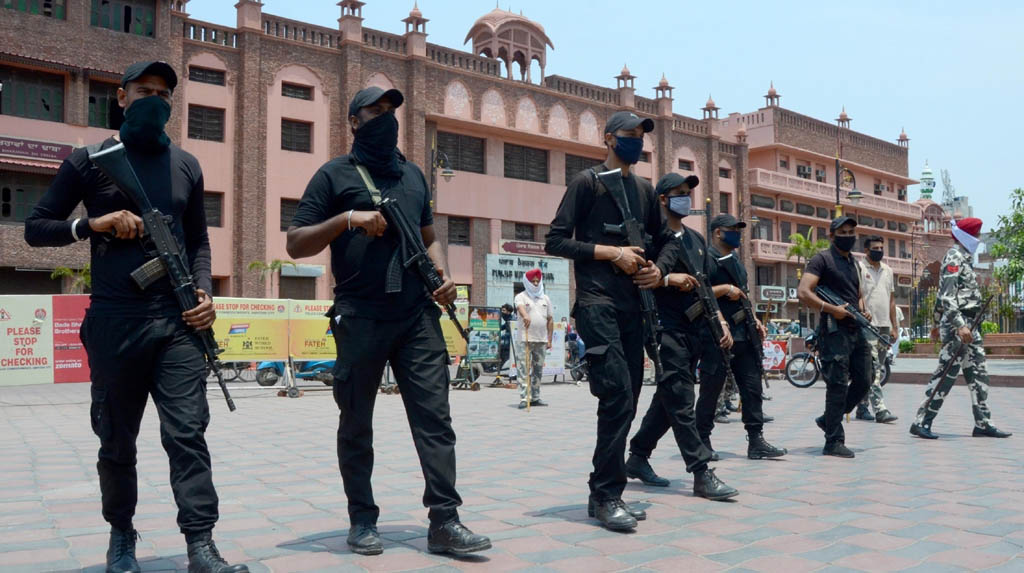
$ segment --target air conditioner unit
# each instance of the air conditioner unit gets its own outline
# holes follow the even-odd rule
[[[788,291],[788,298],[791,299],[797,299],[798,297],[796,288],[789,288]]]

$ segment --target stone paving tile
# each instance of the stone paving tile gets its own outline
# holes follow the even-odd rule
[[[715,427],[715,444],[728,455],[716,465],[718,476],[742,492],[732,503],[714,503],[692,496],[692,482],[669,435],[650,461],[673,485],[656,489],[630,481],[623,497],[650,514],[632,535],[609,532],[586,516],[586,476],[590,470],[595,402],[586,389],[562,384],[544,387],[554,406],[527,414],[514,408],[514,395],[497,390],[452,393],[453,422],[459,438],[459,490],[466,504],[459,510],[466,525],[491,537],[495,548],[481,556],[459,559],[426,553],[426,512],[421,503],[423,481],[399,398],[378,396],[376,444],[374,485],[386,551],[381,557],[356,556],[346,549],[348,518],[332,440],[338,413],[329,394],[309,392],[300,400],[279,399],[263,392],[236,391],[240,412],[229,415],[220,402],[212,401],[213,419],[208,434],[221,504],[221,519],[214,533],[225,556],[248,564],[252,571],[627,571],[877,571],[902,569],[933,572],[988,569],[999,572],[1024,571],[1024,463],[1013,440],[971,440],[969,397],[954,393],[940,416],[942,440],[927,442],[908,437],[905,425],[846,424],[849,441],[858,454],[854,461],[821,457],[821,435],[811,422],[821,407],[824,391],[773,384],[767,409],[778,418],[767,430],[768,438],[791,449],[788,457],[772,462],[747,460],[742,454],[746,445],[740,423]],[[102,571],[109,527],[102,521],[95,467],[96,440],[88,426],[88,387],[82,384],[47,387],[0,388],[0,404],[41,403],[49,406],[17,407],[0,405],[0,430],[12,438],[0,444],[0,459],[10,460],[0,478],[0,570],[7,571]],[[187,565],[154,411],[146,413],[139,439],[139,552],[145,570],[181,571]],[[921,387],[898,385],[886,388],[886,401],[904,419],[920,400]],[[989,402],[1006,405],[1023,401],[1024,389],[993,388]],[[1000,408],[1000,425],[1024,427],[1024,409]],[[521,434],[526,416],[539,430],[524,441],[495,437]],[[273,433],[258,431],[256,420],[282,419]],[[645,410],[653,389],[645,386],[639,404]]]

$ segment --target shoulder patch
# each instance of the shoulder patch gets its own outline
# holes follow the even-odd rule
[[[959,271],[959,266],[954,264],[948,264],[946,267],[946,271],[950,273],[955,273]]]

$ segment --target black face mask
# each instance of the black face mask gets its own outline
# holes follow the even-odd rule
[[[852,250],[856,242],[856,236],[834,236],[833,242],[837,249],[844,252],[848,252]]]
[[[360,126],[355,133],[352,154],[359,163],[366,166],[368,170],[374,174],[389,177],[401,177],[402,171],[397,150],[398,134],[398,122],[393,112],[386,112]]]
[[[171,111],[171,105],[161,97],[153,95],[135,101],[125,109],[125,119],[120,128],[119,137],[126,147],[144,150],[150,152],[160,152],[168,148],[171,142],[163,129],[169,119]]]
[[[868,255],[871,260],[877,262],[881,261],[883,259],[884,253],[882,250],[869,250]]]

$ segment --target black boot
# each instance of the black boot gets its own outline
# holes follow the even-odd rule
[[[449,553],[457,555],[462,555],[484,550],[491,549],[492,545],[490,539],[484,535],[475,534],[456,519],[443,524],[431,524],[428,533],[428,551],[432,553]]]
[[[136,541],[139,537],[137,531],[132,528],[124,530],[112,526],[110,534],[109,546],[106,558],[106,573],[121,573],[140,572],[141,568],[135,556],[136,548]]]
[[[625,464],[626,474],[629,478],[638,479],[646,485],[661,487],[666,487],[670,485],[670,481],[657,475],[649,463],[647,458],[631,453]]]
[[[852,450],[845,446],[844,442],[836,441],[837,442],[826,443],[822,451],[823,455],[847,458],[854,458],[855,454]]]
[[[855,419],[859,420],[872,421],[876,418],[870,414],[869,408],[863,405],[858,405],[855,417]]]
[[[1005,438],[1012,436],[1012,433],[1002,431],[993,426],[989,425],[984,428],[975,427],[972,433],[972,437],[982,437]]]
[[[383,551],[383,547],[375,524],[369,523],[358,523],[351,525],[347,539],[347,543],[349,547],[354,553],[362,555],[380,555]]]
[[[595,512],[594,516],[606,528],[613,531],[627,531],[635,529],[637,525],[637,519],[630,514],[628,507],[621,499],[609,499],[611,500],[595,501]]]
[[[890,423],[898,420],[898,417],[893,414],[887,409],[876,413],[875,418],[876,423]]]
[[[783,456],[789,452],[784,448],[777,448],[766,441],[762,433],[748,435],[748,459],[754,459],[775,458]]]
[[[738,491],[718,479],[711,467],[704,470],[698,471],[694,473],[694,480],[693,487],[694,495],[700,497],[715,501],[728,499],[738,495]]]
[[[910,434],[924,439],[932,439],[930,440],[938,439],[938,435],[933,433],[928,426],[913,423],[910,427]]]
[[[635,519],[638,521],[642,521],[646,519],[647,515],[645,510],[636,508],[625,503],[627,512]],[[596,516],[596,507],[597,503],[593,497],[588,498],[588,516],[592,518]]]
[[[188,573],[248,573],[249,569],[245,564],[230,565],[223,559],[215,545],[210,531],[187,535],[187,553],[189,561],[188,568]]]

